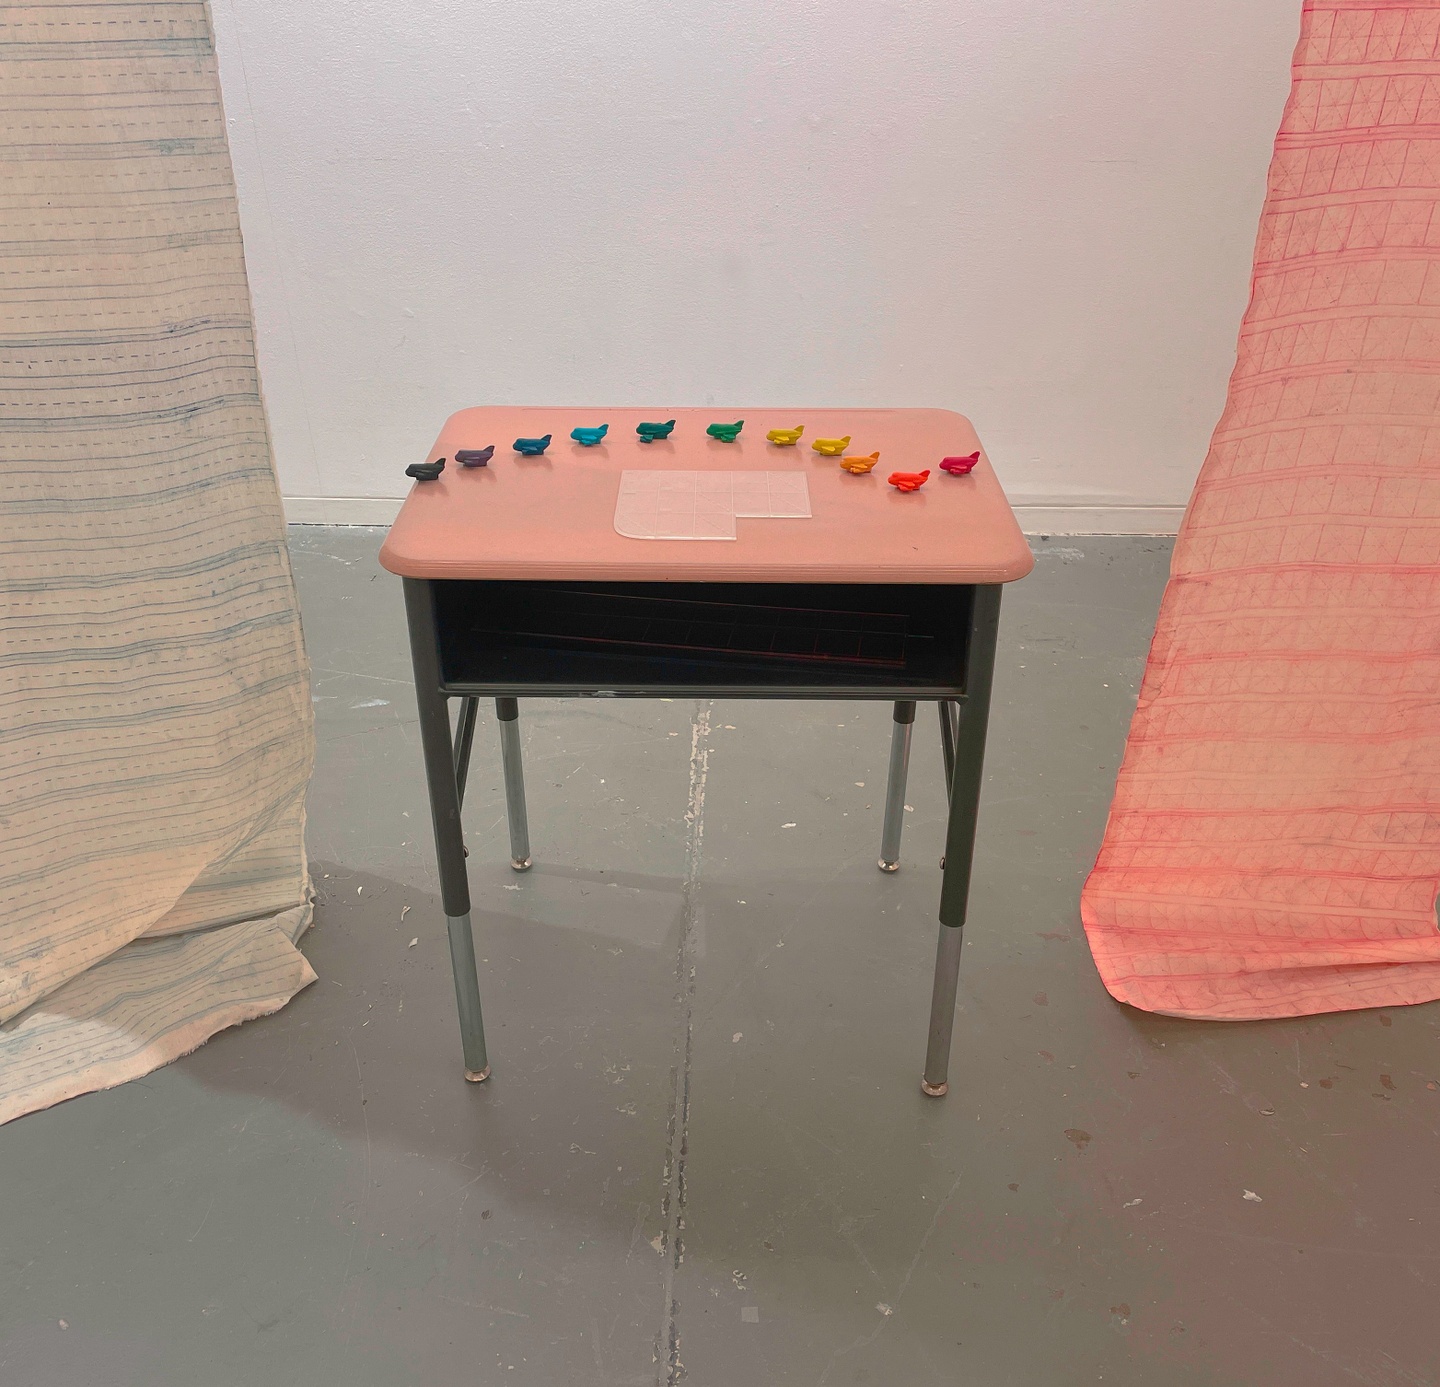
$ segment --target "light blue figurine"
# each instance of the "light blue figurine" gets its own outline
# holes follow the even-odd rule
[[[571,438],[580,445],[588,447],[600,444],[608,431],[608,424],[603,424],[598,427],[578,427],[572,430]]]
[[[539,438],[517,438],[514,442],[513,447],[516,452],[526,456],[539,456],[545,452],[551,441],[552,435],[548,434]]]

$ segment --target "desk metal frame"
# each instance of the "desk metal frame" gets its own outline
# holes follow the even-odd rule
[[[659,681],[619,690],[568,680],[540,685],[447,680],[443,654],[457,634],[444,628],[446,604],[436,598],[449,579],[403,579],[422,742],[457,999],[466,1079],[479,1083],[490,1075],[474,946],[461,810],[480,697],[495,697],[500,722],[511,833],[511,865],[520,871],[531,865],[519,751],[518,696],[741,697],[895,701],[894,734],[880,867],[888,871],[897,866],[905,773],[916,701],[938,702],[949,793],[949,813],[939,909],[940,925],[922,1089],[933,1097],[946,1093],[961,949],[971,879],[1000,606],[1000,585],[955,586],[969,613],[963,676],[956,688],[919,692],[905,682],[826,692],[797,692],[791,685],[677,686]],[[452,736],[449,699],[462,699],[460,715]]]

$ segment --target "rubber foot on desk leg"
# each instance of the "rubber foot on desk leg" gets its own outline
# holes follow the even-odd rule
[[[532,858],[528,857],[522,859],[511,859],[510,865],[514,871],[519,872],[528,871],[532,865]]]
[[[933,1086],[922,1079],[921,1089],[927,1096],[936,1097],[945,1096],[948,1092],[948,1082],[943,1082],[939,1085]]]
[[[898,871],[900,864],[898,860],[893,862],[888,862],[881,858],[878,862],[879,869],[884,872],[891,873]]]
[[[491,1068],[487,1065],[482,1071],[478,1072],[467,1070],[464,1071],[464,1076],[467,1082],[476,1083],[481,1083],[488,1079],[491,1073]]]

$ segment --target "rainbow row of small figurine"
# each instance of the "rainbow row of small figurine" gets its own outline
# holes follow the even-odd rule
[[[841,468],[853,475],[863,475],[871,471],[879,461],[879,450],[867,456],[844,455],[852,436],[840,438],[817,438],[812,441],[812,450],[823,455],[839,457]],[[676,419],[663,422],[637,424],[636,431],[640,442],[648,444],[668,438],[675,428]],[[980,459],[977,451],[969,455],[944,457],[939,464],[941,470],[952,475],[967,475]],[[931,473],[927,469],[918,473],[894,472],[886,480],[903,492],[917,491],[928,479]],[[581,446],[590,447],[601,443],[610,429],[608,423],[593,427],[577,427],[571,431],[571,439]],[[455,451],[455,461],[463,467],[480,467],[488,464],[496,449],[493,444],[481,449]],[[513,450],[524,457],[544,455],[554,436],[548,434],[537,438],[516,438]],[[804,434],[804,425],[770,430],[766,436],[767,442],[779,447],[794,447]],[[412,464],[406,468],[406,474],[419,481],[437,480],[447,461],[442,458],[432,462]],[[744,420],[732,424],[712,423],[705,429],[708,436],[724,443],[734,443],[743,428]]]

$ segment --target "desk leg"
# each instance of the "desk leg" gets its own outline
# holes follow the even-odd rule
[[[908,767],[916,705],[914,701],[897,701],[894,705],[892,739],[883,825],[881,854],[878,864],[882,871],[893,873],[899,869],[899,853],[903,824],[904,799],[908,774]]]
[[[502,745],[502,759],[511,849],[511,867],[518,872],[529,870],[532,864],[528,832],[528,822],[525,798],[522,752],[518,727],[518,703],[516,699],[502,697],[495,700]]]
[[[462,1039],[465,1079],[476,1083],[485,1080],[489,1074],[470,914],[471,906],[465,862],[459,792],[446,697],[440,692],[441,676],[433,590],[426,580],[405,578],[404,585],[419,721],[434,831],[443,906],[445,910]]]
[[[922,1090],[930,1096],[943,1096],[948,1090],[948,1073],[963,932],[966,916],[982,780],[983,764],[1000,606],[1000,586],[975,587],[967,656],[966,701],[954,735],[954,765],[940,907],[940,926],[925,1069]]]

